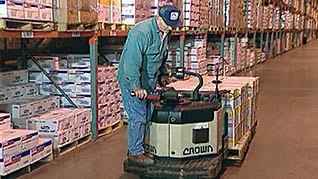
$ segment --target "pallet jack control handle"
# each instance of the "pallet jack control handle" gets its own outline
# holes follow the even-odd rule
[[[153,101],[157,101],[161,100],[161,97],[158,95],[147,95],[146,100]],[[134,97],[136,96],[135,92],[131,92],[131,96]]]

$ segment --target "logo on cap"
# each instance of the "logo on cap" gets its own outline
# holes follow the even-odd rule
[[[170,16],[170,20],[173,21],[174,21],[178,20],[179,14],[178,12],[171,12]]]

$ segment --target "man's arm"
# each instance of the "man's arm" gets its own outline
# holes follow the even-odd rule
[[[138,32],[135,31],[130,34],[128,39],[125,45],[125,51],[123,54],[125,59],[124,66],[126,76],[133,90],[134,89],[141,88],[140,75],[141,77],[140,71],[142,64],[143,57],[146,51],[147,47],[148,41],[145,34]]]

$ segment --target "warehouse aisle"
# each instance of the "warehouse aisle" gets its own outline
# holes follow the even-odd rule
[[[259,127],[244,163],[241,168],[228,168],[221,178],[232,179],[260,179],[275,178],[279,179],[284,178],[317,178],[318,161],[318,122],[317,118],[318,114],[318,45],[318,40],[303,47],[298,48],[290,52],[271,60],[255,69],[254,73],[261,77],[261,91],[259,99]],[[126,128],[123,128],[116,133],[103,138],[80,149],[75,152],[63,156],[58,160],[46,165],[26,176],[21,178],[43,179],[69,178],[84,179],[92,178],[101,179],[111,179],[115,178],[128,179],[139,178],[122,172],[122,163],[126,156],[127,146]]]

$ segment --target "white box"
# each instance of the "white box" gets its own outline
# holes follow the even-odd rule
[[[71,139],[72,141],[76,141],[77,139],[81,138],[81,130],[80,129],[82,128],[78,127],[76,127],[72,129],[72,134]]]
[[[90,123],[92,121],[91,114],[91,109],[76,109],[78,110],[74,111],[76,114],[76,118],[78,125],[83,125],[87,123]]]
[[[40,0],[40,4],[43,5],[48,6],[52,6],[53,4],[52,5],[52,0]]]
[[[60,97],[58,96],[50,96],[50,97],[44,100],[44,104],[45,104],[46,111],[50,111],[60,108]]]
[[[7,130],[12,128],[11,120],[11,116],[10,113],[0,113],[0,131]]]
[[[16,101],[21,100],[24,96],[25,98],[25,87],[23,86],[12,86],[7,88],[9,89],[8,93],[9,91],[9,101]]]
[[[68,63],[68,67],[71,68],[90,68],[90,56],[88,55],[69,55],[68,57],[67,55]]]
[[[40,16],[39,4],[27,3],[25,3],[24,6],[24,18],[27,20],[39,20]]]
[[[6,159],[7,157],[20,153],[22,150],[22,139],[18,134],[16,131],[9,129],[11,130],[5,130],[0,132],[0,158]]]
[[[48,83],[41,83],[39,87],[40,91],[41,96],[42,95],[47,95],[45,96],[57,94],[58,93],[56,87],[50,82]]]
[[[40,84],[43,82],[43,78],[42,73],[40,70],[29,70],[29,82],[33,83]]]
[[[61,147],[71,142],[70,136],[71,138],[71,132],[69,130],[65,130],[67,131],[60,132],[53,134],[41,134],[40,136],[44,138],[49,138],[53,140],[53,142],[54,148]]]
[[[4,159],[0,159],[0,173],[2,176],[7,175],[22,168],[27,166],[31,164],[31,155],[30,150],[26,150],[28,151],[19,152],[21,153],[12,156],[11,155],[9,159],[5,159],[7,160],[6,162]]]
[[[84,137],[85,137],[91,134],[91,123],[90,122],[85,124],[84,123],[81,127],[80,125],[81,130],[80,128],[81,132],[81,138]]]
[[[16,1],[2,0],[2,3],[0,5],[0,18],[20,19],[24,19],[24,5],[22,1]]]
[[[79,79],[76,71],[78,70],[76,69],[68,69],[68,74],[69,82],[72,82],[77,83],[79,81],[81,81],[77,79]]]
[[[69,78],[68,80],[68,70],[64,69],[60,69],[58,70],[54,70],[50,71],[50,74],[55,81],[55,82],[60,83],[64,83],[68,82]]]
[[[26,70],[16,70],[18,71],[1,72],[0,75],[0,85],[4,86],[8,86],[17,85],[28,83],[28,71]]]
[[[52,154],[53,149],[51,148],[53,147],[52,140],[50,139],[43,138],[39,138],[39,144],[31,150],[31,164],[32,164]]]
[[[13,131],[17,133],[17,135],[21,136],[21,141],[22,149],[23,151],[32,149],[33,148],[37,146],[39,142],[39,135],[38,131],[31,130],[11,129],[11,131]]]
[[[38,96],[39,94],[39,86],[37,84],[33,83],[29,83],[24,85],[25,89],[25,97],[31,97]]]
[[[84,69],[82,70],[78,70],[76,71],[77,79],[76,83],[90,83],[91,81],[91,70],[89,69]]]
[[[7,112],[10,112],[12,116],[10,117],[15,118],[25,118],[33,116],[35,113],[34,109],[34,105],[33,102],[32,102],[20,101],[22,102],[17,102],[10,104],[8,104],[0,105],[0,109]]]
[[[67,95],[72,96],[76,96],[76,87],[77,87],[75,83],[73,82],[67,82],[60,85],[60,86]],[[61,95],[61,93],[58,94]]]
[[[78,106],[85,107],[91,107],[91,95],[82,95],[80,96],[76,96],[76,103]]]
[[[80,84],[76,84],[76,92],[75,92],[76,94],[81,96],[82,95],[89,95],[93,94],[91,92],[91,84],[89,83],[78,83]]]
[[[55,134],[59,132],[67,130],[69,127],[69,116],[59,112],[59,110],[55,110],[55,111],[50,112],[47,114],[41,116],[37,116],[30,119],[29,120],[29,129],[35,130],[39,131],[40,135],[45,134]]]
[[[9,88],[0,88],[0,104],[7,103],[8,103],[11,98],[10,93],[11,95]]]
[[[45,21],[53,21],[53,10],[52,6],[42,5],[40,5],[39,14],[40,12],[40,20]]]

